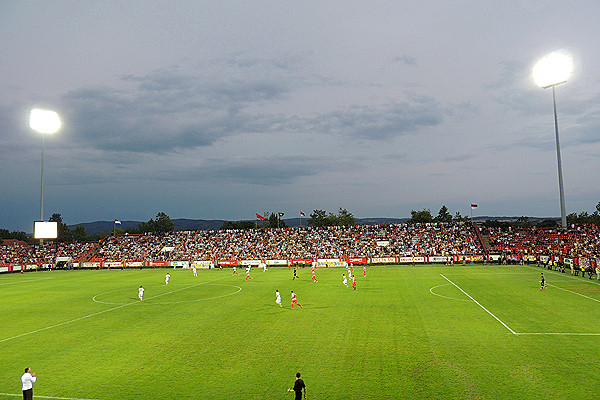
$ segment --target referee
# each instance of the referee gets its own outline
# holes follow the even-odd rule
[[[288,389],[288,392],[295,392],[295,400],[302,400],[302,391],[304,388],[304,399],[307,399],[306,386],[301,378],[300,379],[301,374],[298,372],[296,375],[296,381],[295,381],[293,389],[291,388]]]

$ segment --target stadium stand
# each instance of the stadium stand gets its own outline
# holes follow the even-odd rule
[[[485,232],[489,240],[489,248],[485,245],[477,226],[469,223],[449,223],[368,225],[317,228],[311,227],[246,230],[185,231],[156,234],[110,236],[99,242],[81,243],[64,243],[48,242],[32,245],[15,242],[0,246],[0,272],[28,269],[45,266],[55,267],[58,260],[77,266],[128,266],[127,261],[136,266],[166,265],[177,261],[190,263],[201,261],[231,265],[247,260],[311,260],[315,259],[364,260],[368,263],[380,258],[384,262],[442,262],[448,259],[466,261],[508,260],[546,261],[540,257],[547,257],[576,265],[581,261],[585,266],[595,267],[600,250],[600,231],[594,226],[572,227],[566,230],[534,228],[516,231],[491,228]]]

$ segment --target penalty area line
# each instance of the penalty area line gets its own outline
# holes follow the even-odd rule
[[[518,334],[513,330],[510,327],[497,317],[491,312],[461,288],[449,279],[442,274],[440,274],[441,276],[458,289],[480,307],[500,323],[513,334],[516,335]]]

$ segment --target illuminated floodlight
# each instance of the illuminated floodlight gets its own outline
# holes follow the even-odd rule
[[[38,132],[43,134],[50,133],[54,133],[58,131],[61,126],[61,122],[59,117],[57,113],[53,111],[48,110],[36,109],[32,109],[30,116],[30,127],[34,130]]]
[[[562,52],[554,52],[541,59],[533,68],[533,73],[534,79],[537,85],[542,88],[546,88],[566,82],[570,76],[573,70],[573,63],[572,59],[569,55]]]

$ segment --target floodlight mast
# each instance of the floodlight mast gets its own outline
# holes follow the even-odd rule
[[[57,132],[61,125],[60,119],[57,113],[53,111],[37,109],[32,109],[30,116],[30,127],[42,135],[41,171],[40,188],[40,221],[44,221],[44,158],[45,138],[45,134],[49,133],[50,134]]]
[[[566,229],[567,226],[565,200],[563,179],[562,166],[556,102],[555,87],[566,82],[571,73],[573,68],[571,59],[568,55],[556,52],[545,57],[537,63],[533,69],[534,77],[538,86],[544,89],[552,87],[555,134],[559,188],[559,195],[561,211],[561,226]]]
[[[557,158],[558,174],[559,188],[559,192],[561,212],[561,226],[564,228],[567,228],[566,211],[563,178],[562,165],[560,145],[557,114],[556,103],[555,89],[556,85],[552,85],[553,105],[554,114],[555,136]]]

